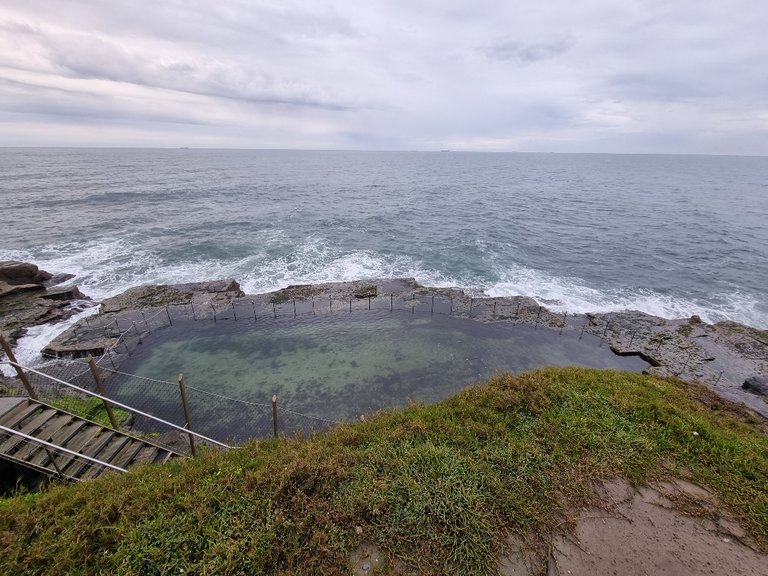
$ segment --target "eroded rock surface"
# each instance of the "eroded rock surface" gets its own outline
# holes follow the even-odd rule
[[[74,277],[69,274],[55,275],[40,269],[35,264],[15,261],[1,261],[0,266],[0,330],[12,344],[25,333],[26,328],[37,325],[60,321],[73,315],[79,310],[75,303],[84,304],[88,297],[82,294],[76,286],[64,287],[53,287]]]

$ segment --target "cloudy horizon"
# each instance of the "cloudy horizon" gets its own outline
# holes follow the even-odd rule
[[[768,59],[768,4],[744,0],[726,3],[639,1],[617,4],[602,0],[500,3],[495,1],[406,3],[401,1],[363,3],[342,1],[294,2],[197,1],[92,3],[83,1],[6,0],[0,10],[0,146],[88,146],[490,151],[668,153],[768,155],[768,80],[761,67]]]

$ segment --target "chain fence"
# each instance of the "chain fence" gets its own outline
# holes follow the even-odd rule
[[[30,383],[40,399],[66,410],[109,425],[102,401],[59,384],[58,379],[130,406],[135,409],[227,444],[238,444],[250,439],[324,430],[338,422],[300,413],[267,401],[262,403],[229,397],[188,385],[184,386],[189,410],[185,413],[180,383],[135,375],[120,371],[121,363],[132,355],[149,335],[183,321],[260,323],[266,320],[326,314],[334,315],[384,311],[431,315],[438,314],[487,321],[503,321],[534,326],[547,326],[563,333],[566,329],[582,338],[586,334],[610,345],[620,355],[638,355],[654,366],[663,364],[670,373],[694,378],[715,386],[728,383],[723,373],[709,368],[700,349],[689,343],[690,349],[681,351],[681,340],[650,325],[629,325],[606,317],[604,322],[589,314],[579,321],[565,313],[557,314],[537,304],[514,298],[475,298],[463,296],[450,297],[425,291],[407,295],[353,294],[343,296],[288,298],[278,294],[269,299],[239,298],[227,304],[196,305],[192,303],[162,306],[116,314],[101,314],[82,319],[73,328],[76,339],[88,343],[87,347],[71,352],[81,358],[45,355],[43,364],[34,368],[42,374],[28,372]],[[117,426],[127,427],[178,450],[187,446],[183,433],[128,410],[116,409]],[[16,380],[4,379],[1,395],[25,395],[26,391]],[[85,357],[92,354],[91,366]]]

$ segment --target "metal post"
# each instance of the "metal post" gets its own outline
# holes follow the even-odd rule
[[[87,358],[87,361],[98,391],[101,396],[106,397],[106,393],[103,382],[91,355],[89,354]],[[106,400],[102,400],[109,419],[112,426],[115,430],[119,430],[119,427],[114,415],[110,404]]]
[[[636,331],[633,331],[628,348],[631,348],[636,334]]]
[[[255,302],[253,300],[249,301],[251,302],[254,316],[254,321],[258,320],[257,319],[255,306]]]
[[[371,309],[371,297],[369,294],[368,299],[368,311],[372,310]]]
[[[272,301],[273,307],[273,314],[275,319],[277,318],[276,309],[276,304],[273,302]]]
[[[610,321],[609,320],[606,324],[604,331],[602,335],[602,337],[605,337],[607,333],[608,329],[610,325]]]
[[[566,324],[567,312],[567,310],[564,314],[562,322],[563,322],[563,326],[562,324],[559,334],[561,335],[564,328]]]
[[[393,294],[390,294],[390,312],[394,311],[393,310]]]
[[[138,338],[140,339],[141,337],[140,333],[139,333],[137,328],[135,322],[132,322],[132,326],[134,330],[135,331]]]
[[[315,309],[315,305],[314,296],[312,296],[312,307],[313,315],[315,315],[316,314]]]
[[[278,427],[277,404],[277,396],[273,394],[272,399],[272,406],[273,428],[273,437],[276,438],[278,437]]]
[[[518,303],[515,316],[515,323],[518,321],[520,308],[521,304],[519,300]]]
[[[210,305],[211,309],[212,307],[214,323],[217,323],[217,315],[216,310],[213,304],[211,302]]]
[[[352,296],[350,296],[349,301],[349,311],[351,314],[352,310]]]
[[[537,313],[537,316],[536,316],[534,328],[536,329],[540,316],[542,310],[542,306],[539,306]]]
[[[452,315],[453,309],[453,298],[450,298],[450,308],[449,315]]]
[[[165,308],[169,322],[170,326],[173,326],[172,320],[169,311],[169,306],[167,305],[166,304]]]
[[[580,340],[583,336],[583,334],[589,320],[589,319],[586,315],[585,318],[584,324],[582,327],[579,338]]]
[[[472,298],[470,298],[470,302],[469,317],[473,316],[472,315],[473,303],[474,299]]]
[[[193,320],[197,320],[196,314],[193,303],[191,302],[190,301],[190,305],[192,312],[193,316]]]
[[[298,316],[297,315],[296,306],[296,301],[294,297],[293,299],[293,305],[294,317]]]
[[[494,304],[492,318],[495,318],[496,316],[497,305],[497,301],[495,300],[494,299]]]
[[[656,352],[658,353],[660,350],[661,346],[663,342],[663,339],[660,338],[658,348],[657,346]]]
[[[116,317],[114,320],[113,320],[116,326],[118,333],[120,332],[120,328]]]
[[[111,350],[107,349],[106,353],[109,359],[113,369],[114,370],[116,371],[116,367],[113,359],[111,354]]]
[[[179,372],[178,379],[179,387],[185,418],[185,427],[187,430],[191,430],[191,421],[189,411],[183,374]],[[188,434],[192,456],[196,457],[196,451],[193,434]]]
[[[329,295],[329,313],[333,314],[332,305],[332,296]]]
[[[144,311],[141,311],[141,314],[146,326],[149,333],[151,334],[151,329],[146,319],[146,317]]]
[[[236,309],[234,300],[233,302],[232,300],[233,317],[235,321],[236,322],[237,322]]]
[[[714,384],[715,385],[717,385],[723,374],[723,371],[721,371],[718,376]]]
[[[434,295],[432,295],[431,304],[431,314],[435,313],[434,312]]]
[[[38,400],[38,397],[34,391],[26,375],[18,364],[15,356],[9,344],[1,334],[0,337],[0,346],[3,349],[9,360],[12,364],[19,378],[22,382],[30,398],[34,400]]]

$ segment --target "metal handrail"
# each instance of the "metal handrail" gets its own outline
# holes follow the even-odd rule
[[[183,432],[194,436],[206,442],[212,443],[227,449],[231,449],[231,446],[195,432],[185,427],[180,426],[139,410],[135,408],[99,394],[67,382],[34,369],[24,366],[12,361],[8,360],[8,363],[19,368],[36,374],[58,383],[74,389],[80,392],[91,396],[139,415],[146,417]]]
[[[0,430],[22,437],[28,440],[42,444],[45,446],[89,461],[121,472],[127,472],[127,469],[116,466],[68,449],[46,441],[34,437],[13,429],[0,425]]]

